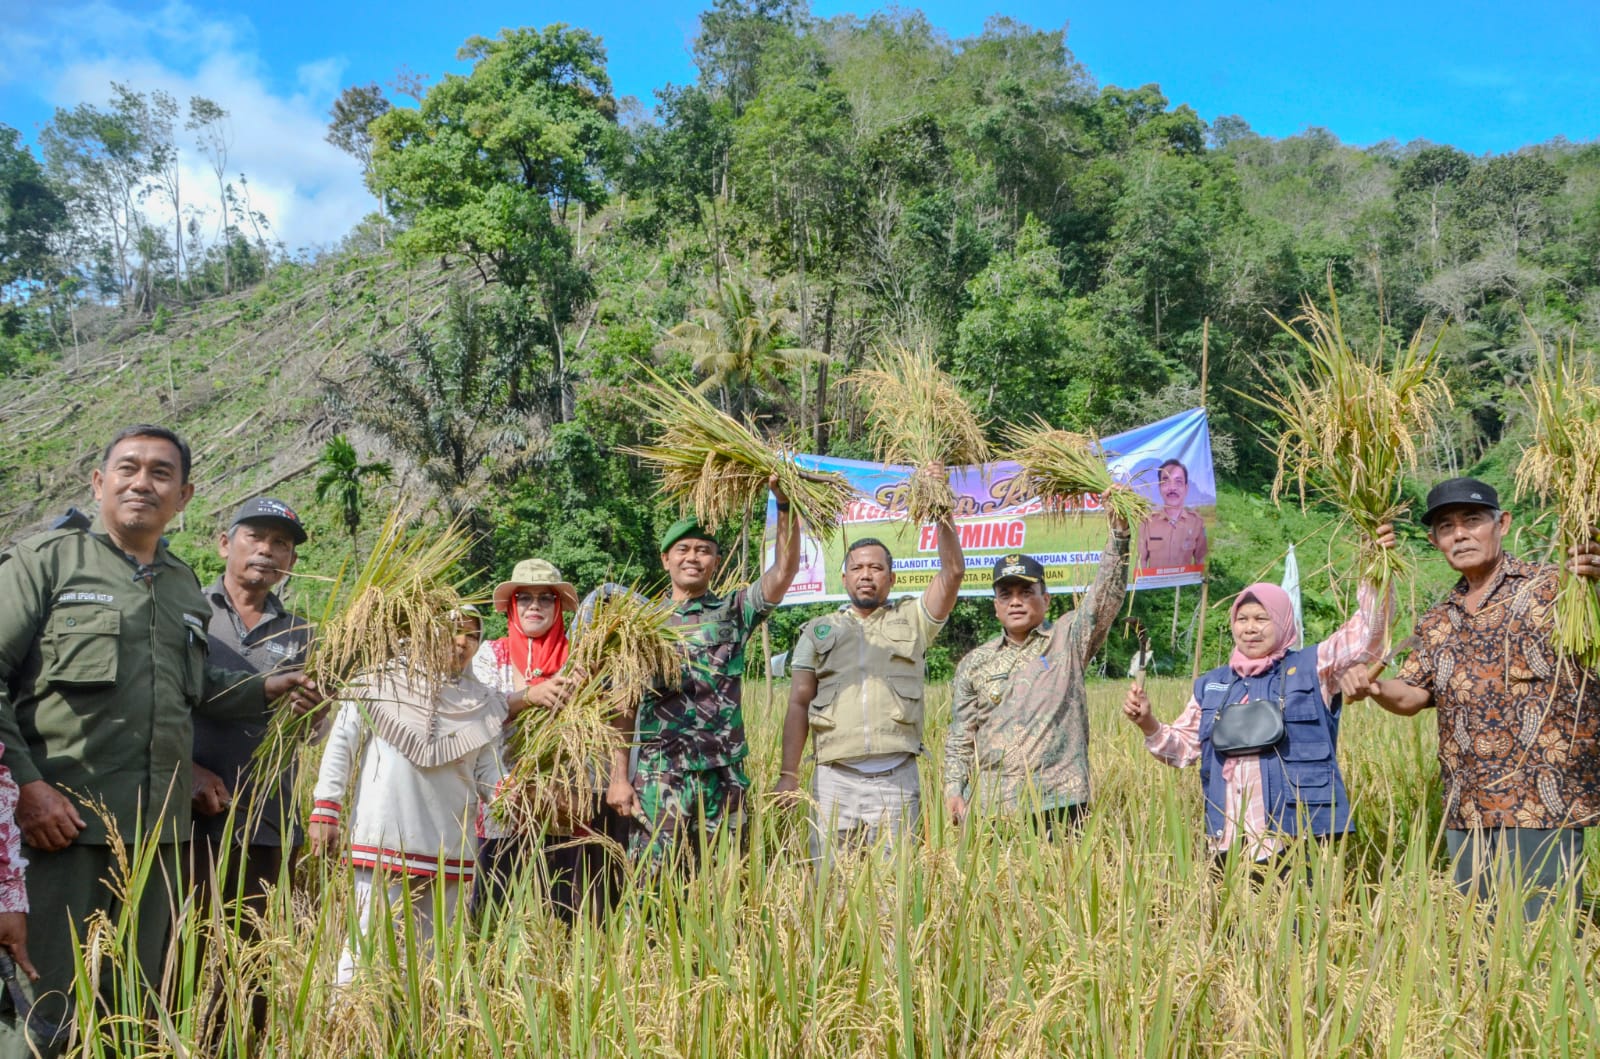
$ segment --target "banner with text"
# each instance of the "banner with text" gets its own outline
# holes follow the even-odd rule
[[[1208,526],[1214,519],[1216,487],[1206,413],[1195,409],[1101,440],[1113,479],[1130,484],[1153,501],[1156,511],[1136,532],[1130,566],[1130,586],[1141,589],[1199,583],[1204,577]],[[1016,463],[951,468],[950,480],[957,499],[956,523],[968,567],[962,595],[990,595],[992,588],[990,569],[997,558],[1016,553],[1030,554],[1045,567],[1047,588],[1053,593],[1085,591],[1092,582],[1109,531],[1097,497],[1089,496],[1084,515],[1052,516],[1045,512],[1042,497],[1024,495]],[[910,468],[798,453],[795,462],[811,470],[840,472],[855,488],[858,496],[845,512],[840,532],[825,544],[803,530],[800,569],[783,603],[795,604],[846,600],[841,568],[847,542],[871,536],[883,541],[893,554],[896,596],[923,591],[939,571],[935,526],[912,526],[902,516]],[[769,496],[764,555],[770,565],[775,549],[777,511]]]

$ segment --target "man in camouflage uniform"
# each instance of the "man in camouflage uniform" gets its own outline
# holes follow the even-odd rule
[[[749,781],[742,764],[748,753],[742,713],[742,680],[749,637],[782,600],[800,565],[797,519],[774,479],[770,484],[778,506],[778,542],[774,561],[756,585],[747,585],[721,596],[710,591],[721,559],[718,541],[692,518],[678,521],[661,538],[661,562],[671,581],[669,625],[682,637],[683,664],[679,686],[661,689],[641,702],[636,721],[637,762],[630,776],[630,753],[621,749],[615,754],[606,801],[618,813],[637,822],[630,837],[630,853],[658,868],[669,856],[696,863],[702,851],[697,838],[703,833],[708,841],[722,826],[741,827],[744,797]],[[619,718],[619,727],[633,734],[635,717]]]
[[[1046,621],[1048,602],[1043,566],[1029,555],[1003,555],[994,565],[995,612],[1003,633],[970,652],[959,664],[953,686],[953,717],[947,731],[944,766],[946,807],[959,822],[974,804],[986,809],[1036,815],[1047,835],[1078,821],[1087,810],[1090,796],[1085,666],[1103,644],[1124,598],[1130,539],[1126,526],[1114,519],[1093,586],[1063,628]]]

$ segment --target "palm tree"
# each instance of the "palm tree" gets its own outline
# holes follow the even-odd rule
[[[370,478],[386,481],[392,480],[392,467],[388,462],[380,461],[361,463],[354,448],[345,435],[339,434],[328,441],[319,457],[319,463],[324,470],[316,481],[315,496],[318,503],[333,501],[339,509],[342,520],[352,539],[353,552],[359,558],[357,535],[362,518],[364,481]]]
[[[724,411],[730,411],[729,392],[732,388],[739,394],[739,412],[748,412],[754,383],[779,396],[793,414],[796,405],[780,372],[804,367],[826,357],[814,348],[782,347],[778,344],[793,331],[796,313],[779,302],[784,289],[778,284],[761,291],[739,277],[728,276],[712,289],[705,304],[695,311],[694,317],[669,329],[659,349],[680,350],[691,355],[693,370],[706,376],[697,389],[703,392],[717,388]]]

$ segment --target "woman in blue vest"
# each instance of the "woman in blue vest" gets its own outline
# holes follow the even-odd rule
[[[1304,834],[1324,838],[1351,831],[1348,797],[1336,757],[1340,714],[1339,677],[1347,668],[1380,659],[1387,634],[1389,604],[1379,605],[1376,590],[1364,584],[1358,592],[1358,612],[1326,641],[1293,651],[1299,632],[1289,596],[1277,585],[1258,583],[1246,587],[1235,600],[1229,614],[1234,646],[1228,663],[1201,675],[1183,712],[1170,726],[1155,719],[1145,690],[1131,686],[1123,704],[1124,714],[1144,732],[1146,749],[1169,766],[1184,767],[1198,760],[1205,799],[1208,845],[1221,857],[1242,843],[1249,859],[1265,862],[1278,854],[1290,839]],[[1393,529],[1383,525],[1376,540],[1380,547],[1394,547]]]

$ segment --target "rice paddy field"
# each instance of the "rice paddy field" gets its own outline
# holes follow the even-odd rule
[[[864,856],[817,880],[804,864],[804,820],[755,798],[747,860],[726,851],[689,884],[633,893],[604,927],[562,928],[530,885],[487,927],[460,921],[427,958],[405,936],[381,942],[354,985],[337,992],[330,984],[351,916],[349,873],[325,862],[308,861],[276,896],[256,940],[246,941],[217,922],[184,922],[169,967],[166,999],[149,1010],[126,981],[113,1016],[98,1020],[80,1005],[85,1055],[461,1056],[931,1056],[1593,1056],[1600,1034],[1593,987],[1600,979],[1600,935],[1570,906],[1527,924],[1507,892],[1496,915],[1454,893],[1437,839],[1438,797],[1432,716],[1401,720],[1364,703],[1346,710],[1341,753],[1360,833],[1338,847],[1308,849],[1287,880],[1255,887],[1239,869],[1216,872],[1202,842],[1198,775],[1156,763],[1120,712],[1121,681],[1091,685],[1095,809],[1081,838],[1052,844],[1006,822],[953,827],[944,817],[937,770],[950,689],[931,687],[922,839],[889,856]],[[772,787],[786,688],[749,681],[746,694],[757,793]],[[92,932],[88,965],[118,964],[127,923]],[[1170,720],[1183,704],[1187,683],[1152,680],[1157,715]],[[267,1002],[265,1035],[248,1039],[251,982],[261,982]],[[219,983],[220,997],[197,996],[193,982]]]

